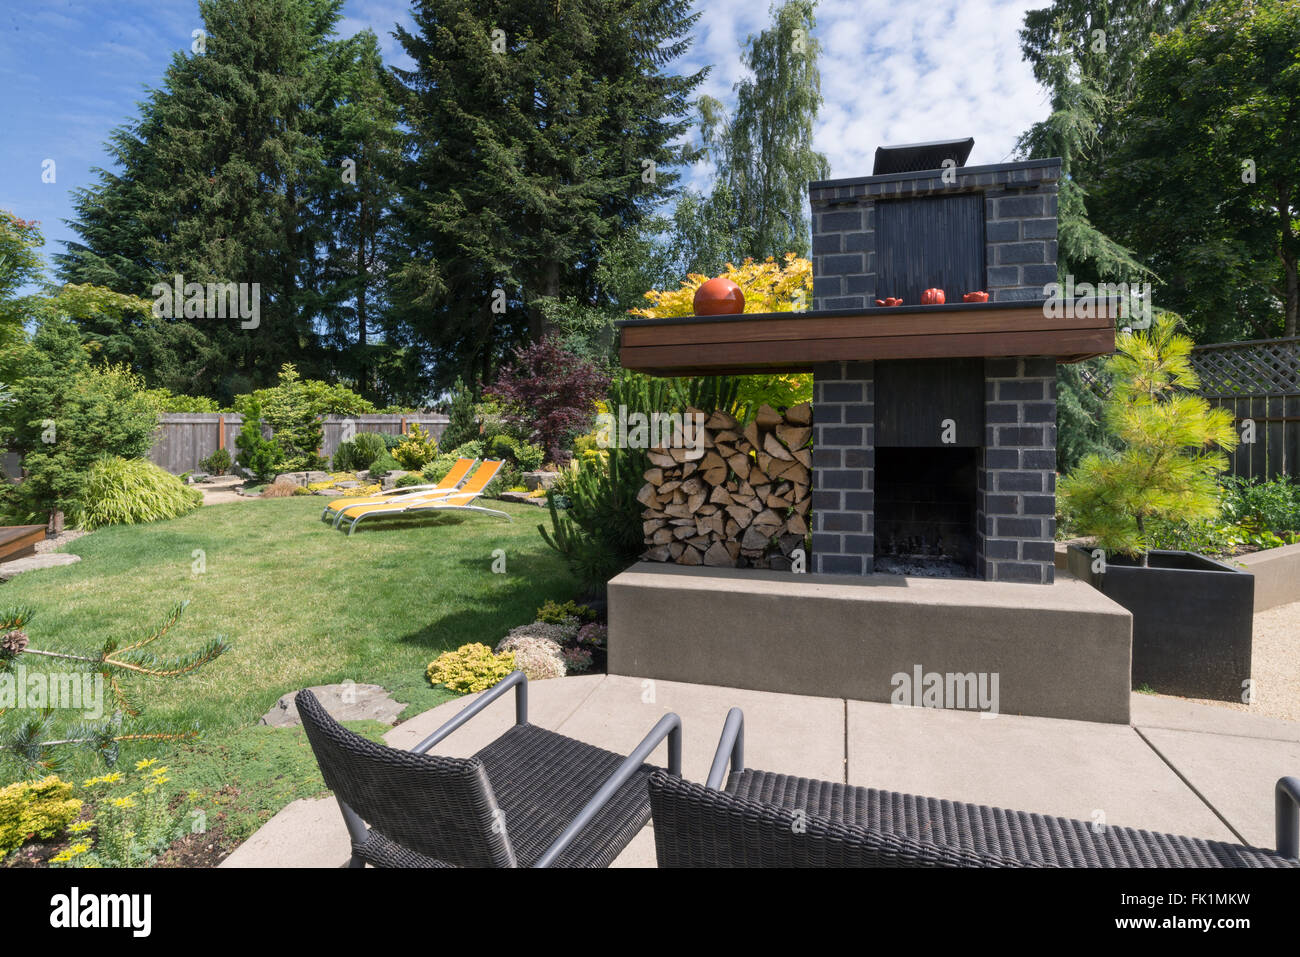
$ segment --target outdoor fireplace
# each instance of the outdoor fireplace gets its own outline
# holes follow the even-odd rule
[[[609,582],[609,673],[869,702],[892,701],[895,677],[919,666],[938,673],[1000,675],[1003,712],[1126,723],[1130,716],[1132,615],[1084,582],[1054,572],[1057,365],[1114,351],[1116,301],[1045,302],[1047,284],[1056,281],[1056,208],[1059,159],[966,168],[970,141],[881,150],[873,176],[811,184],[814,299],[811,311],[622,321],[620,356],[623,367],[662,376],[812,372],[813,404],[764,412],[746,437],[720,419],[715,458],[660,455],[642,490],[648,548],[643,561]],[[738,484],[750,461],[753,451],[769,508],[752,516],[746,504],[759,490]],[[762,545],[805,548],[807,563],[761,566]],[[922,291],[943,288],[945,304],[919,304]],[[987,292],[987,301],[962,302],[964,293]],[[728,504],[735,483],[746,507]]]
[[[977,555],[976,510],[978,450],[971,448],[885,448],[876,449],[875,518],[875,572],[934,577],[974,577]]]
[[[813,570],[835,574],[971,575],[988,580],[1050,583],[1054,578],[1056,358],[1009,342],[1003,354],[815,365],[815,461],[832,481],[815,483]],[[991,303],[1042,302],[1045,285],[1056,280],[1056,194],[1060,168],[1056,160],[963,168],[971,140],[878,150],[876,171],[871,177],[812,183],[814,310],[867,309],[886,296],[916,304],[924,288],[943,288],[949,303],[959,303],[965,293],[987,292]],[[860,487],[843,472],[847,458],[860,458],[876,463],[862,470]],[[899,454],[896,449],[921,447],[928,453]]]
[[[662,375],[811,371],[814,378],[809,572],[858,577],[887,572],[916,577],[967,577],[994,582],[1051,584],[1055,571],[1056,365],[1113,351],[1115,302],[1082,301],[1047,304],[1046,287],[1057,280],[1057,188],[1062,166],[1055,158],[966,168],[971,140],[879,149],[873,176],[811,183],[813,310],[803,313],[701,316],[622,322],[621,360],[626,368]],[[944,304],[919,304],[924,290],[943,289]],[[987,301],[962,301],[970,293],[987,293]]]

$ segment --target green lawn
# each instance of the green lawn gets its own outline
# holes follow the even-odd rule
[[[188,609],[161,652],[193,647],[216,634],[227,636],[234,648],[198,673],[173,680],[137,679],[123,687],[154,719],[198,720],[203,728],[223,736],[255,724],[280,695],[306,686],[347,680],[384,685],[413,715],[449,697],[429,686],[423,672],[440,652],[474,640],[493,645],[512,627],[532,620],[543,601],[573,598],[578,587],[562,561],[541,539],[535,527],[546,517],[543,509],[502,504],[515,522],[480,514],[439,516],[416,523],[362,525],[351,538],[317,520],[326,498],[312,496],[207,506],[173,522],[105,528],[66,546],[83,559],[75,565],[20,575],[0,587],[0,607],[24,603],[37,612],[27,629],[33,646],[96,650],[111,636],[125,643],[151,630],[177,601],[190,600]],[[491,572],[497,548],[505,551],[506,574]],[[195,574],[195,550],[202,550],[206,570]],[[32,656],[23,657],[30,671],[38,666]],[[140,756],[134,747],[123,758]]]

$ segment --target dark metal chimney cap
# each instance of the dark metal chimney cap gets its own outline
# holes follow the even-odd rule
[[[957,167],[963,167],[974,145],[974,138],[877,147],[872,175],[880,175],[941,169],[945,159],[952,159]]]

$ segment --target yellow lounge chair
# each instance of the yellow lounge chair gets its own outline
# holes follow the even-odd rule
[[[432,497],[430,493],[449,494],[455,490],[479,460],[471,458],[459,458],[452,468],[438,483],[426,485],[408,486],[366,496],[341,497],[332,500],[326,504],[321,517],[323,521],[330,520],[336,527],[343,511],[354,505],[383,503],[397,497],[414,494],[419,494]]]
[[[425,512],[439,510],[469,510],[499,515],[513,521],[507,513],[470,504],[479,497],[505,463],[499,460],[484,460],[460,489],[449,494],[435,493],[427,497],[421,496],[405,497],[372,504],[355,505],[342,510],[336,528],[349,520],[348,535],[352,534],[359,522],[366,517]]]

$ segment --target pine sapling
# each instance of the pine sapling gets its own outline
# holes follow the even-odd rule
[[[1117,353],[1108,360],[1107,369],[1115,384],[1105,412],[1107,426],[1122,445],[1119,451],[1109,455],[1089,454],[1059,486],[1063,502],[1085,534],[1092,535],[1106,552],[1137,558],[1147,567],[1152,520],[1198,521],[1216,516],[1219,505],[1218,474],[1228,466],[1226,454],[1238,444],[1230,411],[1212,406],[1195,392],[1200,382],[1190,362],[1193,340],[1177,332],[1178,318],[1168,315],[1157,318],[1146,332],[1122,332],[1116,339]]]

